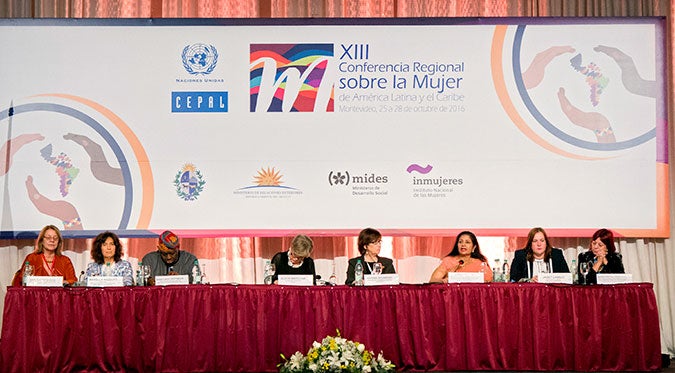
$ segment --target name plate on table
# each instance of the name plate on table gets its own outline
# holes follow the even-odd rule
[[[87,277],[87,281],[86,286],[89,287],[119,287],[124,286],[123,281],[123,277],[119,276],[90,276],[92,277]]]
[[[313,286],[314,284],[312,275],[278,275],[278,279],[277,283],[280,285],[295,286]]]
[[[620,284],[631,283],[633,282],[632,278],[632,274],[596,274],[597,284]]]
[[[538,283],[555,284],[573,284],[572,273],[538,273]]]
[[[448,272],[448,283],[484,283],[484,273],[480,272]]]
[[[28,276],[26,279],[26,286],[37,287],[64,287],[63,280],[63,276]]]
[[[155,276],[155,285],[159,286],[176,285],[189,285],[189,275],[166,275],[164,276]]]
[[[367,286],[390,285],[399,285],[399,278],[398,274],[379,274],[381,275],[365,274],[364,277],[364,285]]]

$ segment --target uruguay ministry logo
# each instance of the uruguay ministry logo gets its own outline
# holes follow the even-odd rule
[[[234,195],[240,195],[246,198],[265,199],[275,199],[295,197],[302,195],[302,191],[296,188],[288,186],[284,186],[283,176],[280,170],[278,170],[274,167],[268,167],[266,168],[261,168],[253,178],[253,185],[240,188],[234,191]]]
[[[197,199],[203,190],[206,183],[201,172],[192,164],[187,163],[176,173],[173,183],[176,189],[177,196],[186,201],[193,201]]]
[[[326,76],[334,55],[333,44],[250,44],[250,112],[334,112],[334,82]]]
[[[182,52],[182,60],[185,70],[192,75],[208,75],[215,69],[218,59],[218,53],[216,49],[213,45],[208,45],[200,43],[195,43],[197,44],[187,45]]]

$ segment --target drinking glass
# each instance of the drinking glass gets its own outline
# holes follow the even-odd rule
[[[580,271],[583,276],[584,282],[584,284],[587,284],[587,281],[586,277],[590,269],[591,264],[587,262],[584,262],[580,263]]]
[[[149,266],[147,265],[142,265],[141,267],[142,275],[144,279],[145,284],[148,285],[148,280],[151,276],[151,270]]]
[[[372,274],[377,275],[381,275],[383,270],[383,266],[382,263],[376,262],[374,264],[373,262],[372,273]]]

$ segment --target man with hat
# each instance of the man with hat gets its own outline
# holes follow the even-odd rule
[[[180,242],[178,236],[172,232],[167,230],[160,235],[158,241],[157,250],[146,254],[142,259],[142,263],[150,268],[151,272],[150,284],[154,286],[154,277],[165,275],[188,275],[190,283],[193,283],[192,273],[192,269],[197,259],[194,255],[188,252],[180,250]]]

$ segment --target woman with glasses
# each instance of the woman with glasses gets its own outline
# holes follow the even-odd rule
[[[313,241],[308,237],[304,235],[298,235],[293,238],[289,250],[275,254],[271,261],[275,268],[275,272],[272,277],[273,283],[277,284],[278,275],[304,274],[313,276],[313,281],[315,281],[316,274],[313,259],[309,257],[313,250]]]
[[[448,282],[448,272],[484,272],[483,276],[485,282],[491,282],[493,278],[493,274],[487,262],[487,258],[482,254],[475,234],[469,231],[463,231],[457,235],[453,249],[446,257],[442,259],[441,263],[432,274],[429,283],[437,283]]]
[[[33,276],[63,276],[64,284],[70,285],[74,284],[77,280],[72,262],[68,257],[62,254],[63,246],[63,240],[59,229],[53,225],[48,225],[41,230],[36,241],[34,251],[25,258],[21,267],[16,273],[12,282],[12,286],[20,286],[22,283],[25,264],[27,261],[33,267]]]
[[[586,276],[586,284],[597,284],[597,273],[625,273],[621,255],[616,250],[613,234],[610,230],[602,228],[596,231],[593,235],[589,250],[583,253],[579,254],[578,259],[581,268],[581,263],[589,263],[589,270]],[[579,268],[578,278],[582,279],[581,271]]]
[[[392,274],[396,273],[392,259],[378,256],[381,249],[382,237],[380,232],[372,228],[366,228],[359,233],[358,242],[358,250],[361,255],[355,258],[349,259],[347,273],[346,285],[352,285],[355,280],[355,268],[358,261],[361,261],[364,275],[373,273],[375,266],[381,266],[381,274]]]
[[[128,286],[133,285],[133,271],[131,265],[128,261],[121,259],[122,253],[122,245],[117,235],[112,232],[106,231],[98,235],[94,240],[91,252],[91,256],[94,261],[87,266],[86,273],[86,277],[95,276],[112,276],[123,277],[123,285]]]

